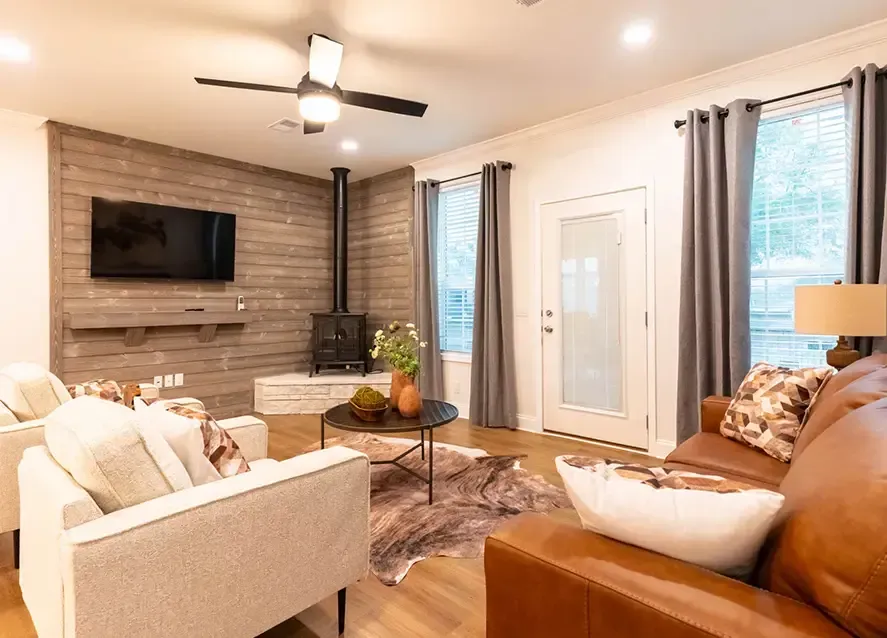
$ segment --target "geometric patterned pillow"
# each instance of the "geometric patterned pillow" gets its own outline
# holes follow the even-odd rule
[[[251,471],[238,445],[226,430],[220,427],[209,413],[186,405],[179,405],[171,401],[166,403],[165,409],[170,412],[199,422],[203,437],[204,445],[203,453],[223,478]]]
[[[124,394],[120,386],[116,381],[104,379],[98,379],[76,384],[65,386],[72,398],[77,398],[81,396],[91,396],[117,403],[124,403]]]
[[[649,467],[638,464],[627,464],[612,460],[606,459],[571,456],[558,457],[567,464],[574,467],[597,472],[605,476],[615,475],[627,479],[637,481],[657,489],[694,490],[721,493],[735,493],[760,489],[754,486],[734,480],[712,475],[705,475],[679,470],[672,470],[660,467]]]
[[[818,393],[834,372],[831,367],[792,369],[759,362],[749,371],[727,410],[719,429],[723,436],[744,443],[785,463],[790,463],[795,442],[805,421],[807,413]]]

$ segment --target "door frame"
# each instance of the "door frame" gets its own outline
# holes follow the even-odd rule
[[[533,340],[534,364],[537,371],[535,388],[537,413],[533,426],[533,431],[558,436],[569,436],[545,431],[544,426],[544,399],[542,317],[543,310],[542,291],[542,211],[544,206],[554,204],[639,190],[644,191],[646,203],[646,255],[646,272],[647,352],[646,362],[648,431],[646,452],[656,455],[673,448],[669,443],[658,441],[656,367],[655,256],[655,245],[654,184],[652,180],[645,183],[636,183],[620,188],[599,192],[578,193],[570,196],[535,200],[533,210],[533,261],[535,270],[533,300],[530,325],[536,332],[537,337]],[[601,445],[619,447],[605,442],[600,442]]]

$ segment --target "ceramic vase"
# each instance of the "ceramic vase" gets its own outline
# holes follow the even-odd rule
[[[399,410],[401,415],[408,418],[413,418],[418,417],[422,409],[422,398],[420,393],[413,382],[402,388],[399,397]]]
[[[413,384],[413,379],[407,375],[400,371],[395,369],[392,373],[392,378],[390,392],[390,406],[392,410],[399,410],[399,398],[404,387]]]

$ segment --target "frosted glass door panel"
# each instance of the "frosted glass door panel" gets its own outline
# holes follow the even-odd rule
[[[619,412],[624,411],[623,398],[623,362],[620,255],[620,232],[618,219],[612,216],[563,221],[561,226],[562,350],[563,404],[591,409]]]

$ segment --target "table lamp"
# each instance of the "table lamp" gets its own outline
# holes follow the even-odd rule
[[[827,364],[839,370],[860,359],[860,352],[850,347],[847,337],[887,337],[887,285],[877,284],[844,284],[839,280],[833,285],[821,285],[799,286],[795,288],[795,332],[799,334],[820,335],[839,335],[835,348],[827,351]]]

